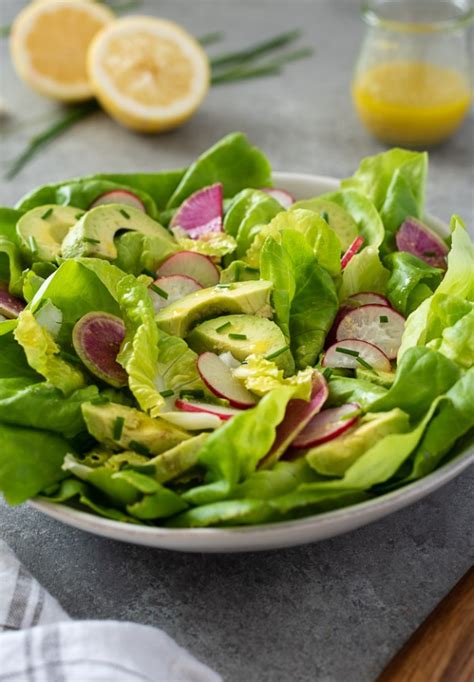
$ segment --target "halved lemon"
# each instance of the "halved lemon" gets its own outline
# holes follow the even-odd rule
[[[147,17],[125,17],[110,24],[98,33],[91,45],[88,57],[88,73],[95,95],[105,110],[115,119],[126,126],[142,132],[156,132],[172,129],[187,120],[197,109],[208,91],[210,80],[210,70],[207,55],[193,36],[172,21]]]
[[[95,34],[107,24],[115,19],[115,15],[109,8],[102,4],[80,0],[45,0],[32,3],[19,13],[13,24],[10,43],[11,56],[15,67],[20,77],[39,93],[61,101],[69,102],[86,100],[94,96],[86,73],[87,51]]]

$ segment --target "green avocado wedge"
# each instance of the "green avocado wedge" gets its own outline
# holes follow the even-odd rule
[[[70,206],[63,206],[52,204],[47,204],[31,209],[19,219],[16,228],[23,254],[32,261],[55,262],[61,254],[61,245],[69,231],[84,214],[83,210]]]

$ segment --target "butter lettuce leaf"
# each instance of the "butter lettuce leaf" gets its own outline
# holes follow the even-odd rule
[[[353,189],[344,187],[344,181],[342,182],[343,187],[340,191],[322,195],[321,198],[337,204],[344,209],[350,214],[357,224],[359,233],[364,239],[364,247],[371,246],[377,249],[382,243],[384,239],[384,226],[381,218],[376,208],[370,199],[365,196],[363,192]]]
[[[415,256],[406,252],[397,252],[389,255],[384,261],[391,271],[386,290],[386,294],[393,307],[405,316],[414,311],[424,299],[429,297],[439,285],[443,274],[442,270],[431,266]]]
[[[368,246],[350,260],[342,274],[342,279],[339,291],[339,298],[341,302],[353,294],[365,291],[369,291],[382,294],[386,293],[387,286],[390,276],[390,271],[382,265],[377,247]]]
[[[285,378],[283,370],[278,368],[275,363],[261,356],[255,355],[250,355],[243,364],[233,370],[233,376],[243,383],[248,390],[259,396],[262,396],[281,386],[291,386],[295,388],[294,398],[298,398],[304,400],[309,400],[311,394],[313,379],[313,368],[309,367],[304,370],[300,370],[295,375]]]
[[[265,228],[277,214],[283,211],[283,207],[273,197],[262,191],[251,189],[244,189],[232,199],[224,220],[224,229],[227,234],[235,238],[237,246],[236,258],[243,258],[249,250],[260,233],[266,234]]]

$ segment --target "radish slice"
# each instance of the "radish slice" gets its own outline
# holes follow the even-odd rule
[[[283,207],[283,208],[288,209],[295,203],[296,199],[290,193],[282,189],[264,187],[260,190],[268,194],[278,201]]]
[[[382,305],[390,307],[390,304],[387,298],[377,293],[371,292],[360,292],[350,296],[345,303],[349,304],[351,306],[355,306],[359,307],[363,305],[373,304]]]
[[[313,383],[311,396],[309,401],[298,399],[290,400],[287,406],[284,419],[277,427],[275,440],[269,453],[261,462],[259,466],[266,468],[273,465],[281,456],[298,435],[306,426],[311,419],[320,411],[328,396],[328,389],[327,384],[323,376],[319,372],[315,371],[313,377]]]
[[[324,410],[311,419],[305,428],[292,443],[292,447],[300,449],[306,449],[334,439],[348,430],[357,422],[360,416],[360,405],[356,403],[349,403],[338,407],[331,408]]]
[[[189,197],[184,202],[175,214],[170,224],[171,227],[179,227],[186,231],[191,239],[198,239],[207,233],[222,232],[223,200],[223,185],[220,183],[215,183],[196,192]]]
[[[204,288],[215,286],[220,281],[220,275],[217,268],[211,259],[204,255],[189,251],[182,251],[168,257],[161,265],[157,272],[157,276],[185,275],[194,279]]]
[[[130,206],[146,213],[146,210],[144,205],[137,195],[128,190],[112,190],[101,195],[90,205],[89,209],[92,209],[102,205],[111,204],[120,204]]]
[[[215,405],[198,401],[183,399],[177,399],[175,404],[178,409],[187,412],[202,413],[217,416],[222,421],[226,421],[237,415],[242,414],[242,410],[237,409],[230,407]]]
[[[396,235],[396,243],[399,251],[408,252],[424,261],[434,267],[445,269],[447,266],[446,259],[449,249],[442,239],[433,232],[425,225],[413,217],[409,217],[402,224]]]
[[[218,355],[222,362],[224,362],[229,368],[234,369],[235,369],[241,366],[241,362],[234,357],[230,351],[226,351],[219,354]]]
[[[0,314],[9,319],[16,319],[25,307],[25,303],[20,299],[10,294],[6,286],[0,285]]]
[[[336,331],[336,338],[338,342],[344,339],[356,339],[369,342],[375,345],[390,359],[395,359],[401,343],[405,320],[399,313],[386,306],[368,304],[347,312],[339,324]]]
[[[232,372],[228,365],[214,353],[210,352],[205,352],[198,357],[197,366],[198,371],[202,379],[211,392],[218,397],[228,400],[231,406],[243,409],[250,408],[256,404],[256,399],[238,380],[233,377]]]
[[[363,236],[357,236],[353,241],[342,257],[341,262],[341,269],[343,270],[357,253],[360,249],[363,244],[364,240]]]
[[[167,306],[181,299],[185,296],[198,290],[202,289],[201,285],[192,278],[184,275],[174,275],[166,277],[160,277],[151,284],[148,290],[149,295],[152,300],[155,312],[157,313]]]
[[[186,430],[192,431],[199,430],[213,430],[217,428],[222,424],[222,420],[217,416],[213,414],[201,412],[170,411],[172,412],[161,412],[159,417],[173,424]]]
[[[72,335],[73,346],[78,356],[91,373],[114,387],[122,387],[128,384],[128,376],[124,369],[119,365],[116,359],[125,336],[125,326],[121,319],[110,314],[102,312],[90,312],[84,316],[75,324]]]
[[[350,369],[357,369],[363,367],[378,371],[391,372],[391,365],[389,359],[378,347],[368,342],[356,339],[343,339],[335,343],[329,347],[324,356],[322,362],[323,367]]]

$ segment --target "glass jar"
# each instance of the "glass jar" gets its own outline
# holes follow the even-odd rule
[[[353,100],[360,119],[370,132],[385,143],[413,147],[424,147],[436,144],[447,138],[459,127],[469,110],[472,94],[471,20],[474,16],[474,10],[469,0],[373,0],[363,6],[362,13],[368,28],[357,64],[352,87]]]

